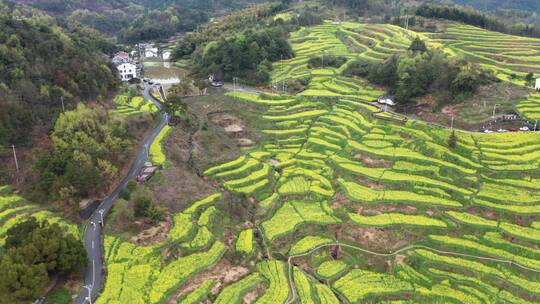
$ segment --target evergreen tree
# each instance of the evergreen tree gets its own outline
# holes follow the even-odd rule
[[[64,232],[58,224],[50,224],[46,221],[39,223],[32,217],[26,221],[20,223],[9,229],[6,234],[5,250],[0,257],[0,268],[2,272],[0,283],[0,303],[29,303],[42,295],[49,282],[49,277],[55,275],[68,275],[74,273],[81,273],[87,261],[87,256],[82,242],[72,235]]]
[[[423,53],[427,51],[427,47],[424,41],[422,40],[417,36],[412,42],[409,48],[410,51],[414,52],[418,52]]]

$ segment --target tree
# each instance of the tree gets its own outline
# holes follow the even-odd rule
[[[146,215],[150,220],[153,224],[159,223],[159,222],[164,220],[165,216],[165,210],[161,208],[159,208],[153,205],[151,205],[146,212]]]
[[[457,144],[457,137],[454,130],[453,130],[449,138],[448,145],[451,148],[455,148]]]
[[[414,52],[418,52],[423,53],[427,51],[427,47],[424,41],[422,40],[417,36],[412,42],[409,48],[410,51]]]
[[[2,274],[0,277],[0,293],[2,296],[0,299],[0,303],[12,304],[23,303],[30,303],[43,294],[49,280],[46,268],[44,264],[30,265],[14,261],[14,260],[9,253],[2,255],[0,262],[0,269],[2,269]]]
[[[210,86],[210,84],[208,80],[207,79],[199,78],[194,81],[195,86],[198,88],[199,92],[200,95],[204,95],[206,91]]]
[[[533,83],[534,81],[534,74],[531,72],[530,72],[525,76],[525,80],[527,84],[531,85],[535,84]]]
[[[26,239],[29,234],[37,228],[39,227],[39,223],[37,221],[35,217],[30,217],[29,219],[14,226],[8,229],[6,235],[5,248],[13,248],[21,246]]]
[[[53,144],[52,149],[42,154],[34,165],[34,169],[42,178],[35,185],[36,192],[48,195],[50,199],[63,199],[67,201],[73,199],[87,196],[90,192],[95,193],[106,189],[107,185],[114,180],[118,173],[117,165],[125,161],[122,156],[131,145],[132,136],[129,132],[125,119],[121,117],[109,116],[103,109],[90,109],[80,103],[74,111],[68,111],[60,115],[56,122],[51,137]]]
[[[134,206],[135,216],[138,217],[144,217],[146,216],[148,211],[153,205],[152,199],[148,196],[145,194],[140,194],[135,197],[134,202]]]
[[[87,256],[82,241],[61,229],[58,224],[50,224],[46,221],[39,222],[32,216],[27,220],[15,225],[6,232],[6,241],[5,250],[0,259],[0,269],[2,269],[2,276],[0,276],[0,293],[4,296],[0,299],[0,303],[29,303],[42,295],[49,281],[49,276],[56,275],[66,276],[75,273],[81,273],[86,264]]]

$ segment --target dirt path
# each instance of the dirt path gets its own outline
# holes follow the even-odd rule
[[[292,263],[293,259],[309,255],[316,251],[321,250],[319,249],[335,246],[341,246],[360,251],[369,254],[382,257],[390,257],[397,256],[404,252],[415,249],[426,249],[440,254],[464,257],[512,265],[533,272],[540,273],[540,269],[531,268],[511,260],[480,256],[469,254],[454,252],[439,250],[428,246],[420,245],[410,245],[402,248],[390,253],[380,253],[355,246],[337,242],[330,244],[325,244],[317,247],[306,253],[288,257],[288,279],[292,297],[291,296],[287,299],[286,304],[294,303],[297,297],[296,291],[292,274]]]

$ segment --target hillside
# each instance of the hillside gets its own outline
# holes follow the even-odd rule
[[[168,38],[179,32],[193,31],[196,26],[205,22],[211,17],[225,14],[233,10],[255,3],[263,2],[259,0],[233,1],[226,1],[162,0],[158,1],[134,0],[98,1],[64,0],[45,1],[39,0],[18,0],[14,2],[30,5],[49,14],[70,20],[74,20],[108,35],[116,37],[122,42],[132,43],[152,39],[161,39]]]
[[[105,95],[118,84],[114,72],[102,55],[101,50],[110,50],[108,43],[96,33],[79,27],[61,28],[49,18],[30,12],[25,16],[20,17],[14,14],[15,7],[8,7],[0,2],[0,22],[2,29],[0,36],[0,105],[2,109],[0,116],[0,145],[5,146],[9,144],[31,144],[33,139],[32,135],[36,131],[46,131],[62,109],[61,98],[63,97],[67,107],[71,108],[80,100],[87,101],[94,100]]]
[[[457,4],[470,6],[480,10],[488,11],[492,11],[504,9],[508,9],[526,11],[531,11],[540,12],[540,2],[533,0],[453,0],[453,2]]]

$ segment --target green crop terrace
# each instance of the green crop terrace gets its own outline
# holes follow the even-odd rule
[[[244,94],[236,96],[239,101],[259,105],[262,119],[275,122],[273,130],[263,130],[265,137],[259,146],[238,159],[206,170],[205,174],[219,182],[226,191],[250,197],[258,203],[256,224],[267,250],[280,254],[269,263],[258,266],[254,273],[260,273],[267,289],[260,293],[256,303],[337,303],[341,301],[349,303],[534,303],[540,301],[540,252],[538,248],[540,231],[533,223],[540,213],[540,156],[536,148],[540,140],[540,134],[533,133],[505,134],[479,134],[456,132],[457,144],[453,149],[447,146],[451,131],[412,121],[401,124],[381,120],[371,115],[375,109],[360,102],[347,99],[273,96],[273,102],[265,102],[266,95]],[[355,234],[373,228],[397,234],[407,241],[397,248],[405,248],[399,261],[391,253],[386,258],[389,267],[384,273],[367,267],[362,261],[374,255],[352,247],[370,250],[358,244]],[[337,239],[327,231],[336,225],[343,227],[339,242],[344,244],[342,258],[335,260],[327,254]],[[309,268],[291,266],[284,274],[282,255],[297,258],[308,257]],[[235,249],[242,252],[263,250],[258,243],[248,242],[255,247],[245,251],[246,231],[242,231]],[[327,285],[322,288],[314,276],[326,280]]]
[[[373,101],[385,93],[381,88],[374,87],[361,78],[343,75],[343,73],[352,62],[359,59],[380,62],[393,55],[405,52],[415,37],[425,40],[430,47],[441,49],[452,56],[460,56],[477,63],[486,69],[493,71],[495,76],[502,80],[522,86],[526,85],[524,78],[529,71],[540,75],[540,39],[515,36],[494,32],[471,26],[449,22],[445,31],[434,33],[415,32],[387,24],[365,24],[349,22],[338,23],[326,21],[321,25],[306,27],[292,33],[289,40],[295,53],[295,57],[273,63],[272,82],[277,89],[283,90],[288,81],[296,79],[309,79],[307,86],[299,95],[313,97],[346,98],[359,101]],[[529,98],[518,103],[516,109],[525,119],[534,120],[540,118],[540,98],[533,94]],[[338,56],[346,58],[346,62],[339,67],[324,66],[319,68],[308,68],[309,58],[319,58],[323,61],[324,56]]]
[[[0,186],[0,247],[2,247],[5,241],[6,233],[13,226],[26,220],[31,217],[35,218],[39,221],[47,220],[50,224],[57,223],[62,229],[78,238],[81,236],[80,228],[75,225],[67,222],[60,217],[55,215],[52,211],[48,210],[43,207],[36,204],[32,204],[21,197],[12,193],[12,189],[8,186]]]
[[[503,80],[511,81],[518,84],[524,84],[523,80],[512,79],[511,74],[523,76],[529,72],[540,73],[540,39],[515,36],[500,33],[486,30],[471,26],[451,23],[445,31],[441,33],[431,34],[426,34],[433,42],[441,44],[452,53],[462,55],[469,59],[480,63],[486,68],[493,70],[497,77]]]
[[[112,112],[120,115],[129,116],[139,114],[150,113],[154,113],[158,111],[157,107],[150,101],[144,99],[140,96],[131,97],[126,93],[117,95],[113,101],[116,107]]]

